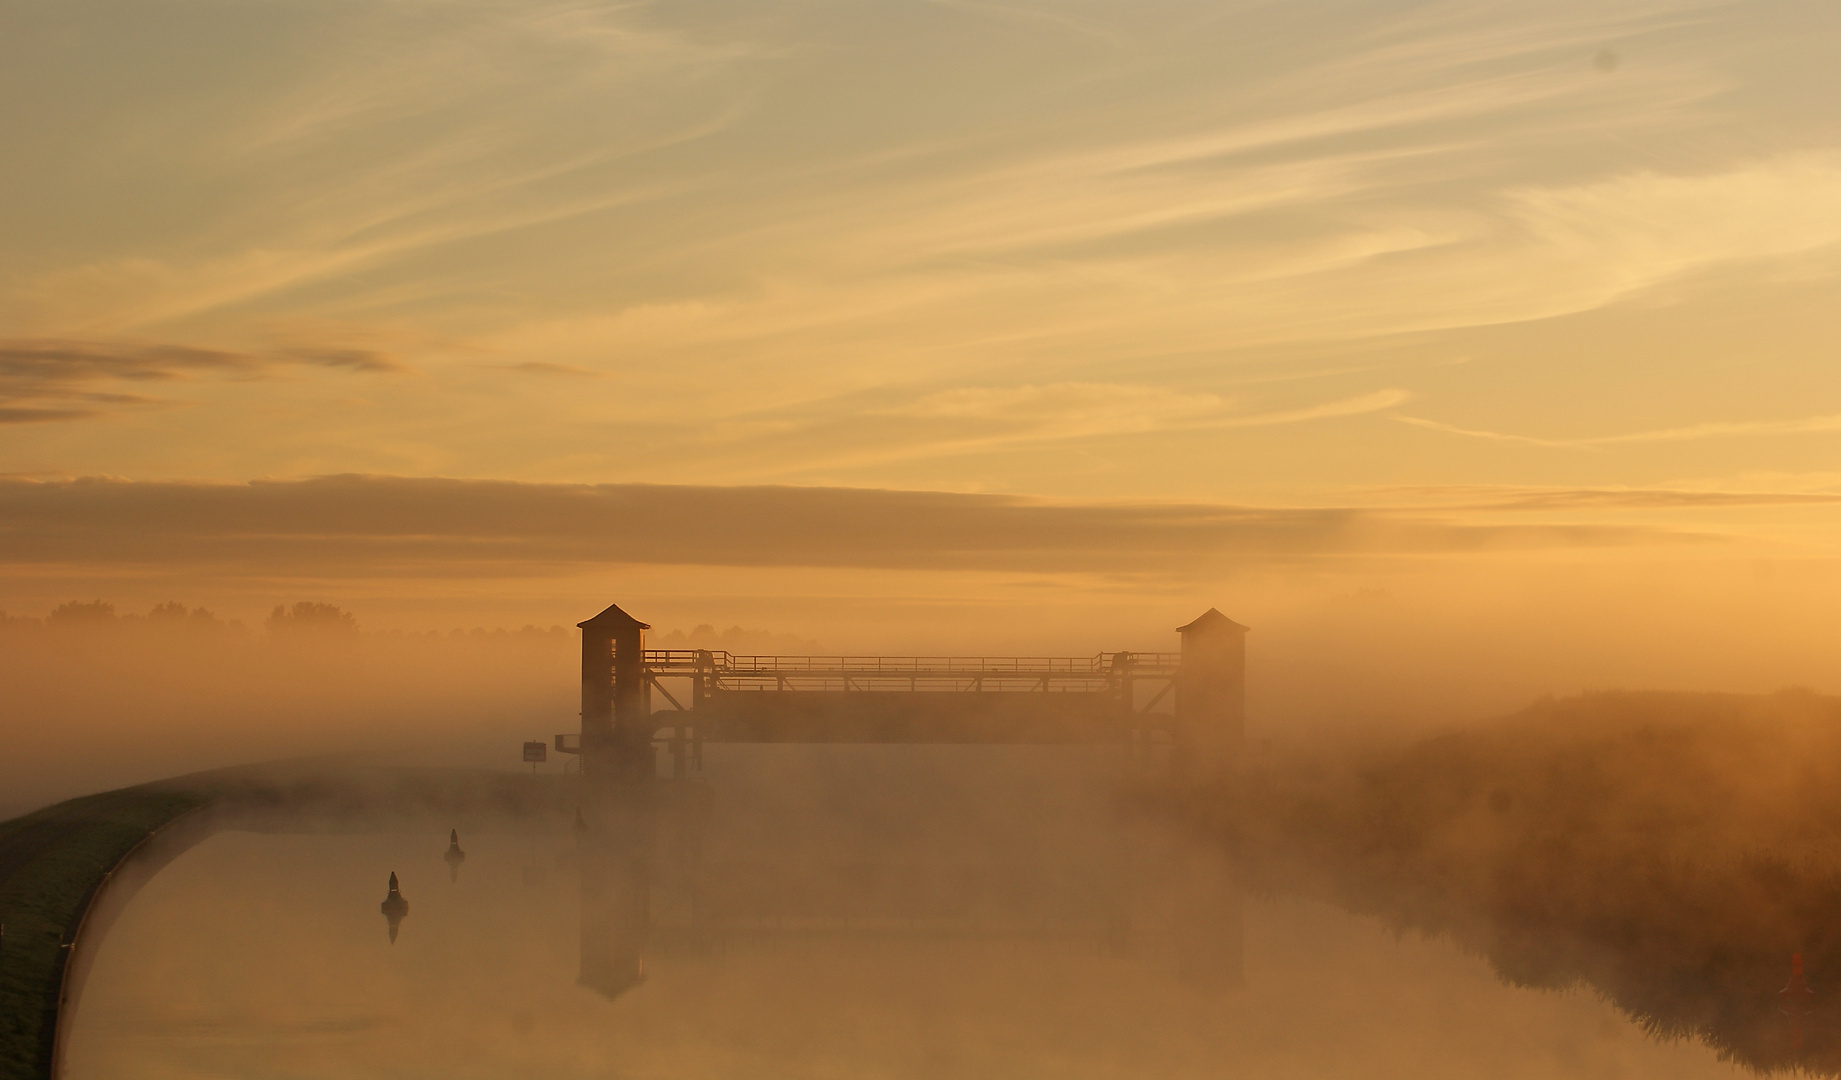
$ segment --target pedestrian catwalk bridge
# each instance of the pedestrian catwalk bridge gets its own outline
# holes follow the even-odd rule
[[[558,750],[582,754],[585,773],[638,778],[656,775],[656,747],[670,749],[675,777],[699,769],[703,742],[1059,744],[1167,743],[1178,759],[1213,767],[1232,757],[1240,744],[1244,710],[1244,642],[1247,629],[1213,609],[1181,628],[1180,652],[1101,651],[1085,657],[836,656],[753,656],[718,650],[657,650],[644,648],[646,625],[614,605],[579,625],[583,632],[581,732],[557,737]]]
[[[1099,653],[1090,657],[1068,658],[1039,657],[751,656],[704,650],[644,650],[645,668],[656,676],[673,675],[708,678],[721,690],[921,691],[972,692],[1099,692],[1115,690],[1131,675],[1173,677],[1181,662],[1181,653]]]

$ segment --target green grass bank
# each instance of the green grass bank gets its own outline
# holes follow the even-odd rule
[[[161,786],[143,786],[70,800],[0,824],[0,923],[4,923],[4,940],[0,944],[0,1078],[32,1080],[50,1075],[60,986],[72,939],[88,902],[105,875],[157,828],[210,801],[208,793]]]

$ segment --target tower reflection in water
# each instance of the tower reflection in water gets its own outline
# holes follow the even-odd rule
[[[1234,869],[1224,857],[1191,859],[1181,883],[1172,928],[1180,977],[1193,988],[1205,992],[1221,992],[1242,986],[1245,980],[1244,936],[1244,893]]]
[[[945,865],[922,912],[909,898],[864,882],[901,876],[869,872],[853,883],[834,866],[811,881],[742,863],[705,867],[702,858],[713,793],[701,780],[659,778],[648,784],[586,784],[573,826],[580,893],[580,985],[615,1000],[645,982],[647,956],[683,957],[707,954],[721,937],[782,932],[790,925],[802,936],[888,934],[996,939],[1070,935],[1116,951],[1148,950],[1171,957],[1171,976],[1199,994],[1225,993],[1244,984],[1244,891],[1229,857],[1164,834],[1149,840],[1142,830],[1125,830],[1141,847],[1122,863],[1087,867],[1085,897],[1045,895],[1039,867],[1017,866],[993,875],[990,861],[971,856],[961,876]]]
[[[644,955],[650,929],[653,826],[648,789],[610,786],[588,792],[587,806],[578,812],[576,828],[581,900],[579,984],[614,999],[645,980]]]
[[[580,984],[613,999],[644,982],[646,952],[656,942],[661,903],[667,908],[674,951],[700,952],[709,935],[700,888],[702,839],[710,804],[710,790],[705,783],[682,778],[647,782],[585,783],[574,826],[581,897]]]

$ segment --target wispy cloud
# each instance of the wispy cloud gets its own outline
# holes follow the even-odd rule
[[[96,388],[111,383],[169,383],[203,375],[248,379],[269,376],[283,364],[304,364],[363,372],[401,372],[409,369],[385,353],[360,348],[296,346],[260,352],[211,349],[161,343],[49,339],[0,339],[0,424],[33,423],[83,419],[101,415],[111,409],[166,404],[162,399],[136,393],[113,392]]]
[[[1390,418],[1402,423],[1464,437],[1558,448],[1587,448],[1577,441],[1554,440],[1478,429],[1465,428],[1429,419],[1401,414],[1396,414]]]
[[[1718,422],[1592,438],[1585,441],[1593,445],[1677,441],[1733,437],[1824,432],[1841,430],[1841,413],[1778,421]]]
[[[375,373],[411,373],[414,369],[390,354],[375,349],[291,347],[278,350],[273,354],[275,358],[319,366]]]
[[[1228,410],[1229,404],[1215,394],[1136,384],[1060,383],[1036,385],[960,387],[923,394],[912,402],[870,410],[871,415],[897,416],[946,421],[970,421],[1005,426],[1023,438],[1048,439],[1145,431],[1218,418]]]
[[[74,407],[54,408],[26,408],[8,406],[0,408],[0,424],[25,424],[57,422],[90,418],[100,414],[100,410]]]
[[[1841,414],[1829,414],[1785,420],[1766,421],[1712,422],[1662,429],[1566,439],[1552,439],[1460,427],[1414,416],[1396,415],[1392,418],[1403,423],[1465,437],[1566,449],[1597,449],[1621,445],[1726,438],[1751,437],[1841,431]]]
[[[1411,399],[1411,393],[1400,389],[1386,389],[1367,394],[1298,409],[1228,418],[1220,423],[1224,427],[1244,427],[1302,423],[1325,419],[1360,415],[1383,411],[1402,404]]]
[[[526,361],[512,363],[491,365],[497,369],[537,375],[589,378],[607,378],[606,372],[579,365],[542,361]]]
[[[1435,510],[1561,512],[1589,510],[1635,511],[1680,511],[1749,507],[1841,505],[1841,494],[1804,491],[1761,490],[1753,491],[1621,487],[1579,488],[1450,485],[1376,489],[1373,494],[1387,500],[1402,499],[1404,506],[1421,513]]]
[[[959,456],[1056,443],[1085,442],[1156,433],[1164,434],[1313,423],[1383,412],[1411,398],[1404,390],[1389,389],[1287,409],[1258,411],[1237,400],[1206,391],[1127,383],[1047,383],[958,387],[923,392],[884,390],[748,413],[714,426],[714,433],[686,434],[682,452],[757,459],[771,464],[753,476],[777,478],[820,470]]]
[[[22,386],[103,378],[138,380],[168,380],[186,371],[250,372],[260,365],[254,357],[242,353],[165,344],[80,341],[50,339],[0,340],[0,378],[17,381]]]

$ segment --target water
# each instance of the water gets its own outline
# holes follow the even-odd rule
[[[1440,940],[1396,936],[1375,922],[1299,899],[1233,899],[1243,927],[1244,982],[1237,986],[1184,974],[1183,876],[1196,868],[1196,853],[1166,842],[1125,852],[1133,878],[1134,936],[1123,952],[1106,946],[1109,899],[1079,885],[1079,860],[1117,867],[1119,838],[1065,804],[1057,814],[1000,817],[1010,829],[924,828],[991,807],[963,791],[936,811],[850,816],[854,832],[820,807],[765,813],[771,798],[738,782],[712,827],[708,865],[745,877],[766,860],[814,888],[776,905],[768,885],[734,891],[721,947],[698,949],[668,933],[679,911],[663,897],[653,913],[666,931],[646,958],[643,984],[612,998],[577,984],[583,968],[580,863],[568,822],[481,822],[460,834],[468,858],[450,882],[445,826],[348,835],[219,834],[175,861],[136,897],[101,947],[78,1015],[69,1057],[74,1080],[382,1078],[1031,1078],[1733,1077],[1740,1072],[1694,1040],[1654,1041],[1591,991],[1539,992],[1504,986],[1485,963]],[[411,907],[393,945],[378,907],[393,870]],[[1047,891],[1018,883],[1063,874]]]

